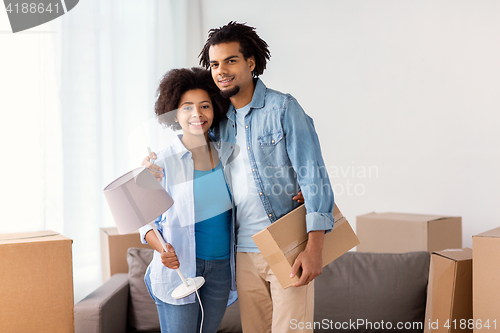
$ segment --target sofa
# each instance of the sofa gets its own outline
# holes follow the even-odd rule
[[[430,256],[429,252],[414,252],[394,254],[348,252],[322,269],[322,274],[315,279],[315,314],[313,323],[290,322],[290,332],[305,325],[313,328],[315,332],[423,332]],[[128,274],[115,274],[101,286],[75,305],[75,333],[104,333],[159,332],[159,323],[155,305],[147,292],[143,279],[145,270],[152,258],[153,250],[148,249],[130,248],[127,254],[129,269]],[[237,333],[242,331],[239,316],[238,301],[228,308],[218,332]]]

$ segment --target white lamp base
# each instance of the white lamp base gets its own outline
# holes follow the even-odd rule
[[[187,286],[183,283],[176,288],[172,293],[171,295],[174,299],[178,299],[183,298],[190,295],[200,288],[204,284],[205,280],[203,277],[199,276],[192,279],[186,279],[187,285]]]

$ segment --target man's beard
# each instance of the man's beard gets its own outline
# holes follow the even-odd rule
[[[220,95],[225,98],[230,98],[237,94],[239,92],[240,88],[239,86],[235,86],[235,87],[223,90],[220,90]]]

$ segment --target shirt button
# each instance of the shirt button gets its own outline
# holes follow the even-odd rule
[[[231,150],[233,147],[234,146],[230,146]]]
[[[250,126],[246,125],[246,129],[247,128]]]
[[[274,143],[276,141],[273,140],[270,142]]]
[[[263,195],[263,193],[261,192],[258,194]]]
[[[272,217],[272,214],[269,214],[269,217]]]
[[[250,146],[248,146],[248,150],[250,150]]]

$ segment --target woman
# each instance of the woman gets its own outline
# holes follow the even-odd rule
[[[222,98],[208,71],[199,68],[170,70],[163,78],[157,91],[158,98],[155,107],[155,112],[161,123],[175,130],[182,129],[182,134],[175,138],[173,143],[157,154],[155,164],[163,169],[162,184],[174,200],[174,205],[155,221],[168,245],[168,252],[164,251],[156,236],[149,225],[140,229],[142,242],[150,244],[156,251],[145,275],[145,281],[152,298],[156,303],[162,332],[196,332],[200,330],[201,314],[200,307],[193,294],[187,297],[176,300],[171,297],[171,292],[182,282],[174,269],[180,268],[186,279],[202,275],[205,279],[205,283],[198,291],[204,311],[203,332],[216,332],[222,320],[229,298],[230,290],[235,290],[234,261],[234,225],[232,217],[232,204],[219,158],[208,133],[209,128],[217,124],[227,109],[228,101]]]

